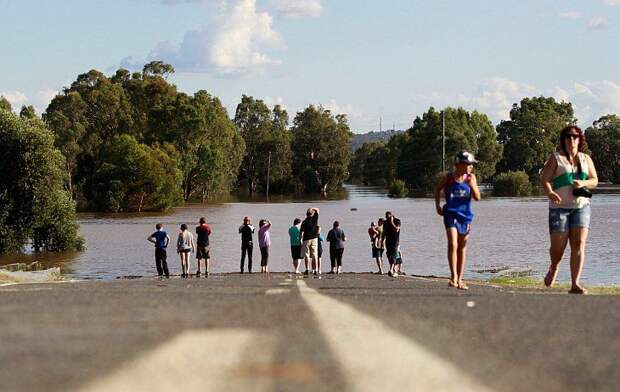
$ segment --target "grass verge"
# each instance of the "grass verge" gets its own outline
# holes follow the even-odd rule
[[[545,287],[542,280],[531,276],[513,276],[508,275],[504,276],[500,276],[492,278],[487,281],[488,283],[500,286],[519,288],[540,289],[559,291],[567,291],[571,288],[569,284],[556,284],[550,289]],[[620,295],[620,286],[615,285],[611,286],[591,286],[587,287],[589,294],[606,295]]]

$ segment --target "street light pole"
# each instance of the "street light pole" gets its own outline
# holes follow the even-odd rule
[[[442,112],[442,172],[445,172],[445,108]]]
[[[268,155],[268,160],[267,177],[267,181],[266,192],[267,198],[269,195],[270,175],[270,166],[271,156],[271,152],[269,152]]]

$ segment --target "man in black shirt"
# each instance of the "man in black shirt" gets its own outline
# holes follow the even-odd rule
[[[196,253],[197,261],[197,271],[196,275],[198,278],[201,274],[201,259],[205,259],[205,277],[208,277],[209,272],[210,250],[210,243],[209,238],[212,232],[211,228],[206,222],[206,218],[201,217],[199,221],[200,225],[196,227],[197,239],[197,249]]]
[[[397,218],[388,210],[385,214],[386,219],[383,226],[383,235],[385,242],[386,255],[390,265],[390,269],[388,273],[389,276],[398,276],[397,267],[398,260],[397,259],[397,255],[399,244],[401,221]]]
[[[253,244],[252,235],[254,232],[254,228],[251,224],[251,220],[250,217],[246,216],[243,221],[243,225],[239,227],[239,232],[241,235],[241,253],[240,272],[244,274],[244,267],[246,252],[248,257],[248,272],[251,273],[252,271],[252,260]]]
[[[309,208],[306,213],[306,217],[302,223],[301,228],[301,233],[303,244],[304,258],[306,270],[305,270],[304,275],[309,275],[309,261],[312,260],[312,271],[314,275],[321,274],[320,265],[318,259],[318,242],[319,230],[318,228],[319,208]]]

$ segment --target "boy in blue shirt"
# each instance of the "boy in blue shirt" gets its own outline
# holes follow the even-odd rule
[[[165,274],[166,278],[169,278],[169,272],[167,264],[167,256],[166,249],[170,241],[170,238],[166,231],[163,230],[163,225],[159,222],[156,226],[156,231],[147,238],[147,241],[152,242],[155,246],[155,257],[157,272],[160,277]]]

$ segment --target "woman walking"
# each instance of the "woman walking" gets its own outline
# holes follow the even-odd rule
[[[182,271],[181,278],[189,278],[190,260],[190,253],[195,251],[195,246],[193,234],[187,230],[187,225],[183,223],[180,227],[180,232],[178,236],[177,243],[177,251],[180,257]]]
[[[268,273],[268,268],[269,248],[271,244],[270,237],[269,229],[271,228],[271,221],[264,219],[259,220],[259,233],[258,231],[259,244],[261,255],[261,273]]]
[[[549,269],[544,279],[545,285],[549,287],[553,285],[557,276],[559,266],[568,242],[571,247],[570,266],[572,283],[570,293],[579,294],[586,294],[587,290],[580,285],[580,278],[585,258],[585,248],[591,214],[590,201],[591,193],[589,189],[595,188],[598,184],[597,172],[591,158],[583,152],[586,145],[585,135],[581,129],[575,125],[569,125],[561,131],[558,149],[547,161],[541,174],[541,183],[549,199],[550,264]]]
[[[471,209],[471,199],[480,200],[481,196],[473,170],[473,165],[477,162],[472,154],[466,151],[461,151],[455,157],[455,171],[446,173],[436,186],[434,194],[437,214],[442,215],[446,231],[448,246],[448,258],[451,275],[449,283],[449,287],[455,287],[462,290],[468,290],[468,286],[463,281],[463,275],[466,258],[466,246],[474,215]],[[441,207],[440,198],[443,191],[446,203]]]

